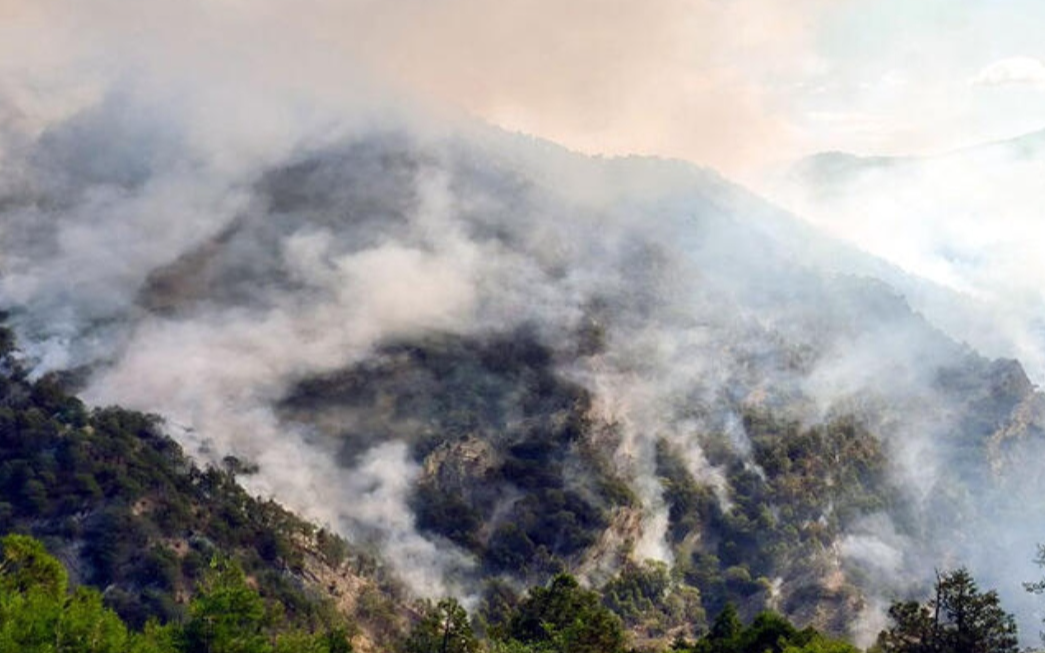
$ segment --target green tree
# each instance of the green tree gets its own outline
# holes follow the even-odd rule
[[[671,587],[671,577],[667,564],[653,560],[642,563],[627,563],[621,570],[618,576],[610,581],[602,588],[603,602],[617,614],[626,619],[635,619],[644,614],[651,612],[662,604]]]
[[[56,624],[54,637],[55,641],[55,650],[82,653],[122,653],[127,650],[130,639],[126,626],[116,613],[103,606],[101,596],[96,590],[80,586],[65,603]]]
[[[829,638],[810,627],[800,631],[786,618],[774,612],[768,611],[761,612],[747,628],[743,627],[736,609],[730,602],[725,607],[715,620],[709,633],[688,649],[693,653],[858,653],[857,649],[844,641]]]
[[[859,653],[859,650],[853,645],[841,640],[828,638],[819,633],[812,633],[808,640],[801,643],[790,643],[784,648],[783,653]]]
[[[479,644],[470,625],[466,611],[454,598],[446,598],[433,605],[430,601],[425,603],[421,620],[414,626],[405,643],[404,650],[408,653],[478,653]]]
[[[46,552],[41,542],[25,535],[8,535],[2,539],[3,557],[0,566],[0,651],[18,651],[22,653],[118,653],[136,649],[131,645],[132,637],[125,625],[114,612],[104,607],[98,590],[84,587],[77,588],[70,597],[67,593],[67,573],[58,560]]]
[[[896,601],[890,607],[888,613],[892,626],[878,634],[877,647],[884,653],[919,653],[930,650],[934,640],[934,626],[933,615],[929,605],[924,605],[916,601]]]
[[[894,625],[878,635],[878,646],[883,653],[1015,653],[1018,649],[1017,630],[1013,616],[1001,609],[999,597],[995,591],[981,592],[969,572],[963,567],[949,573],[937,576],[933,597],[923,605],[916,602],[899,602],[892,605],[888,613]]]
[[[31,588],[55,599],[64,597],[68,583],[68,575],[59,561],[48,553],[41,542],[27,535],[11,534],[0,539],[0,546],[3,552],[0,562],[0,589],[7,591],[20,592],[24,593]]]
[[[205,588],[192,602],[190,619],[186,624],[147,622],[141,633],[130,630],[117,613],[103,605],[100,592],[90,587],[79,587],[67,594],[67,574],[57,559],[47,553],[40,542],[28,536],[10,535],[2,539],[4,549],[0,567],[0,653],[155,653],[352,653],[346,627],[336,627],[315,633],[293,630],[276,630],[271,627],[271,616],[259,594],[248,585],[240,567],[226,562],[215,562],[213,574],[205,581]],[[455,649],[466,653],[477,653],[472,649]]]
[[[273,650],[275,653],[351,653],[352,649],[344,630],[336,629],[324,633],[312,634],[301,631],[291,631],[278,634]]]
[[[736,607],[732,602],[727,602],[722,611],[718,614],[709,631],[708,638],[721,641],[734,640],[739,637],[743,629],[743,626]]]
[[[744,628],[735,605],[731,602],[727,602],[714,620],[706,636],[700,639],[693,649],[698,653],[738,653],[741,649],[741,637],[744,632]]]
[[[212,564],[215,572],[205,581],[203,589],[190,603],[190,617],[183,630],[181,649],[195,653],[267,653],[273,649],[263,629],[268,625],[268,615],[264,602],[255,590],[247,584],[243,571],[238,565],[228,561],[215,560]]]
[[[575,578],[567,574],[558,574],[547,587],[535,587],[520,603],[509,624],[508,633],[511,638],[533,647],[558,653],[615,653],[625,650],[625,634],[620,619],[601,603],[599,595],[595,592],[581,588]]]
[[[801,641],[798,630],[786,619],[777,613],[767,611],[759,614],[752,623],[740,636],[740,650],[761,653],[780,653],[792,642]]]

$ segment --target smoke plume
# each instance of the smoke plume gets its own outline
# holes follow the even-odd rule
[[[703,447],[703,435],[719,433],[754,468],[742,414],[748,409],[776,410],[806,426],[820,424],[843,412],[857,414],[889,452],[891,476],[910,504],[893,515],[884,510],[854,524],[832,555],[839,568],[864,570],[870,594],[909,592],[911,574],[929,576],[923,552],[945,552],[986,571],[987,560],[1032,556],[1027,497],[1041,496],[1039,475],[1027,465],[1044,423],[1041,401],[1016,362],[985,360],[919,302],[925,296],[962,307],[964,300],[820,233],[704,168],[650,158],[600,159],[425,109],[312,49],[293,55],[293,34],[272,55],[244,36],[253,29],[276,36],[276,21],[254,17],[238,23],[224,2],[205,20],[200,6],[135,11],[131,17],[159,30],[150,40],[107,2],[85,34],[53,16],[54,3],[43,3],[9,28],[12,43],[27,45],[25,67],[0,70],[0,306],[9,312],[34,374],[73,368],[85,373],[85,398],[160,413],[188,450],[207,461],[233,454],[257,462],[260,472],[244,482],[355,539],[379,547],[414,590],[427,595],[470,592],[476,563],[461,547],[419,529],[410,501],[424,468],[411,443],[424,424],[380,426],[388,411],[345,413],[335,430],[352,443],[337,442],[319,423],[287,418],[286,402],[303,383],[375,364],[395,346],[440,337],[485,338],[525,332],[547,350],[553,374],[591,394],[590,417],[613,432],[612,465],[638,498],[642,527],[632,555],[670,561],[669,514],[656,464],[659,443],[680,452],[690,475],[713,488],[728,508],[731,490]],[[1034,576],[1028,563],[985,576],[1011,597],[1013,583]],[[200,27],[198,50],[173,36],[167,20]],[[48,32],[69,36],[60,46],[29,43],[46,22]],[[518,401],[505,391],[505,422],[520,421]],[[966,524],[940,522],[965,514]]]

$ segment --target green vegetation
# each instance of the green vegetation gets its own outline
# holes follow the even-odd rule
[[[602,605],[598,593],[581,588],[572,576],[561,574],[552,579],[547,587],[535,587],[518,605],[508,624],[506,640],[520,643],[536,651],[553,651],[563,653],[621,653],[625,646],[625,633],[620,619]]]
[[[768,412],[749,409],[743,413],[744,432],[750,441],[750,456],[745,456],[721,434],[705,434],[700,441],[709,462],[724,473],[729,499],[726,509],[709,484],[694,478],[686,468],[683,456],[664,441],[657,448],[657,466],[669,511],[669,539],[673,543],[683,581],[699,591],[703,609],[712,614],[722,610],[728,601],[746,606],[746,614],[753,615],[752,606],[763,606],[773,577],[815,576],[820,553],[831,546],[842,531],[859,517],[894,505],[896,493],[886,474],[886,459],[878,439],[851,418],[840,417],[820,426],[802,428],[797,422],[781,419]],[[807,594],[823,592],[821,588],[809,587]],[[810,597],[801,593],[796,600],[800,604]]]
[[[685,584],[680,574],[675,573],[663,562],[648,561],[644,563],[626,562],[616,577],[605,584],[600,590],[603,604],[622,619],[627,630],[643,640],[652,642],[665,640],[674,634],[690,633],[703,627],[706,621],[699,590]]]
[[[226,558],[246,575],[266,606],[279,606],[282,621],[308,630],[338,627],[344,622],[329,598],[305,581],[306,566],[333,569],[350,563],[358,572],[372,575],[383,596],[393,596],[391,584],[380,577],[365,555],[352,551],[344,540],[293,515],[273,501],[253,498],[237,483],[234,473],[250,472],[249,465],[228,457],[223,468],[198,469],[182,452],[179,446],[161,432],[159,418],[115,407],[90,410],[64,390],[62,377],[50,374],[32,382],[20,365],[10,332],[0,326],[0,533],[19,533],[36,537],[68,564],[74,573],[73,584],[105,588],[102,603],[133,628],[143,628],[148,621],[178,623],[190,617],[194,600],[212,574],[210,563],[215,556]],[[387,598],[372,602],[375,614],[387,609]]]
[[[38,653],[119,653],[349,653],[352,649],[346,627],[304,629],[287,621],[278,603],[264,601],[236,563],[215,557],[184,619],[161,624],[152,619],[140,628],[127,625],[114,611],[104,606],[99,591],[83,586],[69,592],[67,571],[35,538],[11,533],[0,540],[0,652]],[[464,609],[453,599],[421,603],[418,619],[400,647],[403,653],[562,653],[625,653],[629,640],[622,623],[603,602],[620,600],[620,590],[630,588],[642,595],[663,591],[654,569],[653,575],[633,576],[632,582],[614,584],[616,593],[608,597],[581,587],[571,575],[559,574],[545,587],[536,587],[506,610],[504,619],[485,642],[478,639]],[[938,577],[933,598],[925,604],[897,601],[889,611],[894,625],[880,634],[874,650],[880,653],[1016,653],[1016,629],[1011,616],[1001,610],[995,591],[982,593],[964,568]],[[761,612],[745,627],[733,603],[727,603],[704,636],[691,643],[677,637],[671,650],[686,653],[857,653],[856,647],[809,628],[799,629],[778,613]],[[656,587],[643,589],[640,583],[652,579]]]
[[[250,464],[228,456],[220,468],[198,469],[162,431],[158,418],[114,407],[88,410],[55,374],[32,381],[20,366],[10,331],[0,330],[0,534],[0,652],[123,651],[146,653],[347,653],[358,624],[366,624],[375,649],[419,653],[606,653],[671,648],[686,653],[854,653],[854,647],[811,628],[799,629],[783,615],[763,610],[773,577],[815,570],[815,560],[855,518],[890,506],[894,496],[879,441],[848,417],[810,428],[750,410],[743,417],[751,455],[743,459],[719,434],[704,435],[700,441],[709,460],[723,474],[730,501],[721,501],[711,484],[690,474],[681,455],[665,442],[658,445],[656,462],[669,512],[669,536],[679,564],[624,561],[615,576],[591,590],[565,572],[608,526],[612,510],[632,508],[635,498],[592,442],[588,395],[551,374],[548,352],[535,345],[478,348],[471,371],[455,368],[454,357],[414,352],[401,361],[419,359],[441,394],[473,389],[464,411],[435,412],[438,427],[417,433],[412,445],[426,472],[415,500],[419,525],[472,551],[490,577],[474,622],[454,598],[418,603],[410,626],[404,625],[403,590],[380,575],[378,562],[330,532],[314,527],[271,501],[249,497],[235,477],[255,471]],[[878,637],[876,653],[1008,653],[1016,650],[1016,627],[993,591],[981,593],[966,569],[939,576],[929,602],[896,602],[888,612],[893,624]],[[349,569],[368,581],[352,586],[352,619],[340,613],[315,582],[318,569]],[[519,596],[509,576],[551,579]],[[424,401],[416,393],[395,410],[409,422]],[[504,403],[514,401],[520,420],[503,422]],[[795,592],[780,603],[784,611],[807,598]],[[497,385],[505,374],[522,385]],[[1042,582],[1027,585],[1031,591],[1045,592]]]
[[[581,588],[573,577],[561,573],[544,586],[535,587],[509,611],[503,628],[496,629],[486,646],[491,653],[622,653],[631,649],[622,623],[600,600],[599,593]],[[733,603],[728,603],[704,636],[691,643],[679,637],[671,647],[672,651],[688,653],[857,653],[857,649],[843,641],[827,637],[811,628],[799,630],[785,618],[773,612],[762,612],[745,628]],[[455,602],[444,602],[436,606],[429,605],[407,642],[405,653],[473,651],[478,644],[467,634],[463,613]]]
[[[21,535],[9,535],[2,539],[3,555],[0,564],[0,651],[101,653],[130,651],[137,653],[348,653],[352,650],[345,627],[307,631],[286,622],[277,606],[262,599],[235,562],[215,558],[184,619],[162,625],[151,620],[141,628],[129,627],[114,611],[105,607],[97,590],[81,586],[70,593],[65,569],[36,539]],[[490,651],[508,653],[625,653],[628,641],[620,620],[601,603],[599,593],[581,588],[574,578],[564,574],[555,577],[546,587],[535,587],[511,609],[504,629],[485,645]],[[679,641],[674,649],[696,653],[849,653],[856,650],[809,629],[800,631],[777,614],[761,613],[747,629],[742,626],[732,604],[728,604],[705,637],[690,645]],[[416,624],[402,643],[402,653],[480,653],[484,646],[474,633],[464,609],[452,598],[435,603],[423,602]]]
[[[688,651],[692,653],[857,653],[857,649],[844,641],[829,638],[811,628],[799,630],[781,615],[769,611],[758,614],[749,626],[743,627],[734,604],[728,602],[714,621],[707,635],[691,645],[682,642],[673,647],[678,651]]]
[[[528,581],[544,580],[564,569],[595,542],[609,524],[613,508],[634,504],[634,496],[609,462],[605,448],[591,446],[591,397],[583,387],[558,375],[552,351],[530,330],[523,328],[510,333],[487,337],[434,336],[409,345],[389,345],[361,366],[301,382],[281,404],[286,419],[324,424],[323,413],[330,409],[333,423],[343,423],[335,417],[346,410],[382,417],[360,425],[350,439],[330,432],[345,448],[343,455],[347,460],[376,440],[394,438],[410,442],[414,455],[426,468],[411,501],[420,530],[446,538],[475,555],[489,574],[510,573]]]
[[[1015,619],[1001,608],[999,597],[995,591],[981,592],[967,569],[961,568],[946,574],[938,575],[932,599],[923,604],[913,601],[893,603],[888,614],[893,625],[879,635],[876,649],[882,653],[1014,653],[1019,650]]]
[[[112,610],[104,606],[98,590],[83,586],[68,592],[68,576],[61,564],[45,550],[42,543],[28,536],[11,534],[0,540],[3,550],[0,565],[0,651],[18,651],[22,653],[240,653],[277,653],[292,651],[306,653],[348,653],[351,649],[344,627],[311,632],[291,627],[282,622],[274,605],[268,604],[249,586],[241,569],[233,563],[217,560],[206,577],[204,586],[190,604],[187,619],[162,625],[150,620],[141,630],[130,627]]]
[[[413,628],[404,645],[404,653],[480,653],[480,644],[473,631],[466,612],[454,598],[447,598],[436,603],[424,602],[421,619]]]

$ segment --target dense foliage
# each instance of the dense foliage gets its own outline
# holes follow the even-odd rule
[[[105,588],[104,603],[137,628],[153,617],[165,622],[185,618],[191,599],[209,572],[209,563],[217,553],[230,558],[251,577],[263,599],[279,605],[288,618],[306,627],[336,622],[333,606],[302,581],[306,555],[333,568],[347,559],[351,551],[343,540],[298,518],[275,502],[251,497],[236,481],[235,475],[246,467],[230,457],[223,468],[198,469],[162,431],[157,417],[113,407],[90,410],[64,390],[62,378],[54,374],[32,381],[20,365],[9,330],[0,330],[0,533],[20,532],[38,537],[71,567],[74,583]],[[366,559],[354,553],[359,567]]]
[[[42,543],[28,536],[12,534],[2,538],[2,561],[0,565],[0,650],[27,653],[348,653],[351,649],[346,630],[338,627],[310,633],[284,623],[276,606],[265,602],[255,589],[249,586],[241,569],[229,561],[217,561],[206,575],[204,585],[190,604],[186,619],[161,625],[152,620],[140,629],[130,627],[112,610],[103,605],[102,596],[97,590],[84,586],[68,592],[68,577],[62,565],[45,550]]]
[[[535,587],[520,603],[508,623],[507,640],[521,643],[536,651],[553,651],[565,653],[623,653],[625,645],[625,635],[620,619],[602,605],[598,593],[581,588],[572,576],[560,573],[545,587]]]
[[[751,616],[764,607],[774,577],[795,578],[819,578],[815,567],[843,530],[860,517],[894,504],[896,492],[886,473],[886,458],[879,440],[851,418],[840,417],[820,426],[802,427],[796,421],[781,419],[771,412],[748,409],[743,413],[743,430],[750,442],[750,456],[745,456],[722,434],[709,433],[701,437],[702,448],[711,463],[724,472],[729,491],[729,502],[722,502],[708,481],[695,478],[686,467],[684,456],[664,441],[657,448],[657,466],[669,511],[669,531],[684,582],[699,590],[703,608],[713,615],[731,601],[744,606],[743,612]],[[812,600],[845,602],[856,590],[842,586],[832,598],[822,586],[792,589],[783,607],[789,614]]]
[[[306,630],[287,622],[279,605],[265,601],[251,585],[237,563],[215,557],[184,618],[163,624],[151,620],[140,628],[127,625],[115,612],[104,606],[99,591],[82,586],[70,591],[66,570],[35,538],[11,533],[0,540],[0,651],[102,653],[349,653],[352,649],[345,627]],[[401,647],[403,653],[479,653],[485,648],[494,653],[625,653],[629,642],[621,621],[605,606],[599,593],[582,588],[573,577],[561,573],[546,586],[535,587],[507,611],[502,627],[494,629],[485,644],[476,635],[465,611],[455,599],[421,603],[419,616]],[[1017,649],[1013,618],[999,608],[996,592],[981,593],[967,571],[960,569],[937,578],[934,597],[925,604],[897,601],[889,611],[894,624],[880,635],[874,650],[884,653],[1014,653]],[[811,628],[799,629],[778,613],[761,612],[745,627],[733,603],[727,603],[702,637],[691,643],[677,638],[671,650],[683,653],[857,653],[851,644],[827,637]]]
[[[629,639],[621,621],[605,606],[606,596],[581,587],[573,577],[561,573],[544,586],[537,586],[508,611],[506,621],[492,632],[488,647],[494,653],[622,653],[631,649]],[[687,653],[856,653],[857,649],[843,641],[829,638],[811,628],[800,630],[783,617],[773,612],[762,612],[745,628],[733,603],[727,603],[704,636],[692,642],[677,638],[672,647],[673,651]],[[474,641],[460,634],[465,627],[461,612],[454,620],[450,618],[457,606],[452,602],[430,607],[408,640],[405,652],[472,653]],[[419,646],[419,642],[427,642],[427,646]],[[440,640],[439,633],[447,634]]]
[[[512,350],[492,345],[472,351],[474,370],[463,373],[450,360],[416,349],[397,352],[394,377],[401,381],[405,365],[448,394],[472,387],[467,411],[434,412],[448,421],[415,434],[412,444],[426,471],[414,500],[420,526],[474,551],[488,573],[510,571],[552,578],[521,596],[502,578],[491,576],[473,623],[456,599],[418,603],[410,632],[401,637],[390,586],[355,587],[355,614],[381,626],[404,653],[623,653],[638,644],[655,651],[674,636],[673,650],[697,653],[852,653],[854,647],[764,609],[772,575],[810,565],[850,522],[893,501],[879,441],[847,417],[809,428],[749,409],[743,417],[752,455],[745,461],[715,433],[700,436],[709,460],[725,473],[731,500],[722,502],[710,484],[695,477],[672,446],[661,441],[656,455],[678,565],[627,561],[598,589],[587,589],[562,570],[607,527],[611,510],[627,510],[635,500],[591,445],[587,394],[550,374],[547,352],[525,339]],[[310,525],[273,502],[251,498],[235,480],[251,467],[232,457],[220,468],[198,469],[162,431],[157,418],[114,407],[90,410],[66,391],[60,375],[31,380],[19,363],[10,332],[0,327],[0,533],[5,533],[0,568],[0,651],[283,652],[344,653],[351,650],[349,621],[304,581],[310,556],[335,568],[350,559],[359,571],[377,564],[335,535]],[[882,653],[1016,651],[1016,628],[993,592],[980,592],[967,570],[940,576],[928,603],[898,602],[890,609],[891,627],[880,634],[876,649]],[[355,377],[320,381],[306,393],[319,404],[342,383],[363,383]],[[512,424],[498,420],[509,395],[525,418]],[[370,370],[366,382],[389,383],[387,370]],[[508,370],[525,388],[499,386]],[[469,384],[488,372],[487,386]],[[417,407],[397,407],[408,418]]]
[[[1014,653],[1018,650],[1017,630],[1013,616],[1005,612],[995,591],[981,592],[967,569],[961,568],[937,577],[932,598],[923,604],[913,601],[894,603],[888,612],[892,625],[878,636],[877,648],[883,653]]]
[[[281,403],[284,416],[323,429],[328,422],[336,425],[328,433],[342,448],[341,456],[350,464],[357,454],[381,439],[406,440],[426,473],[419,481],[412,503],[420,530],[446,538],[474,554],[489,574],[509,572],[530,580],[545,579],[566,568],[571,559],[593,545],[608,525],[613,508],[632,504],[634,497],[608,461],[606,452],[589,443],[591,398],[584,388],[557,375],[553,352],[526,328],[489,337],[432,336],[415,343],[385,346],[363,365],[303,381]],[[352,425],[350,433],[341,432],[346,423]]]
[[[480,644],[469,622],[467,612],[454,598],[446,598],[434,604],[429,601],[423,603],[421,618],[414,627],[405,642],[404,653],[480,653]]]
[[[715,620],[706,636],[691,645],[677,644],[675,650],[697,653],[857,653],[857,649],[844,641],[829,638],[811,628],[799,630],[785,618],[773,612],[761,612],[746,628],[742,625],[734,605],[728,602]]]

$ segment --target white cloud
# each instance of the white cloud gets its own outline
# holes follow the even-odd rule
[[[979,86],[1045,85],[1045,63],[1038,59],[1030,57],[1018,56],[997,61],[987,66],[971,79],[971,84]]]

